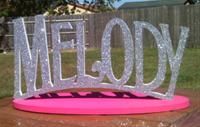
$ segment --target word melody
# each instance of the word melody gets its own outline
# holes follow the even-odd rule
[[[189,28],[180,26],[180,34],[177,50],[173,48],[168,25],[166,24],[159,24],[159,29],[147,22],[143,21],[133,21],[133,29],[134,33],[132,35],[131,31],[125,21],[119,18],[112,18],[106,25],[102,36],[101,45],[101,59],[93,64],[91,68],[93,72],[99,73],[96,77],[86,74],[85,65],[85,21],[79,21],[75,22],[75,28],[73,28],[72,24],[69,22],[51,23],[53,54],[53,62],[52,69],[53,75],[51,78],[51,71],[49,62],[49,58],[47,38],[45,19],[42,15],[37,15],[35,18],[34,34],[32,44],[30,47],[27,35],[26,28],[23,18],[14,19],[14,33],[15,55],[15,89],[14,98],[26,98],[54,91],[73,88],[105,88],[126,91],[131,91],[162,99],[171,99],[174,95],[177,79],[189,31]],[[148,83],[144,83],[143,68],[144,55],[143,50],[143,33],[144,29],[150,32],[155,39],[158,50],[158,59],[157,72],[153,80]],[[117,79],[113,73],[111,57],[111,36],[112,30],[116,25],[120,26],[123,35],[124,55],[124,69],[121,78]],[[61,69],[61,52],[64,48],[65,50],[75,48],[77,55],[77,75],[72,77],[64,78],[62,76],[62,71],[68,71]],[[169,63],[171,74],[168,90],[164,93],[159,93],[154,90],[160,87],[165,79],[166,69],[167,63]],[[62,41],[60,33],[61,30],[71,30],[76,29],[76,36],[74,39],[67,41]],[[36,88],[36,79],[37,75],[38,59],[41,68],[42,86],[41,88]],[[26,85],[26,92],[22,93],[21,77],[21,71],[23,71]],[[135,73],[136,80],[134,84],[126,84],[131,77],[134,65],[136,74]],[[106,76],[109,80],[109,83],[102,81]]]

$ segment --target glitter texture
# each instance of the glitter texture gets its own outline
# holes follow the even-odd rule
[[[136,88],[139,89],[141,90],[139,91],[147,92],[151,91],[159,87],[163,82],[165,78],[166,68],[166,60],[165,47],[162,35],[160,33],[154,26],[146,22],[140,22],[136,21],[135,23],[134,21],[135,27],[135,40],[136,64]],[[149,83],[144,84],[143,77],[143,44],[142,40],[143,36],[143,30],[144,28],[150,31],[153,35],[156,41],[157,46],[158,50],[158,71],[155,78]]]
[[[182,59],[184,51],[184,50],[188,36],[189,30],[189,28],[185,27],[181,27],[181,31],[179,39],[178,47],[176,51],[176,54],[174,55],[173,47],[172,46],[172,42],[169,31],[169,26],[166,24],[162,24],[160,25],[162,32],[164,40],[165,46],[165,47],[169,61],[170,68],[171,72],[171,77],[169,85],[169,87],[168,91],[166,95],[169,98],[171,98],[174,94],[175,89],[176,85],[177,78],[179,73],[180,66]]]
[[[131,75],[133,69],[134,49],[133,45],[133,41],[130,30],[129,29],[126,23],[122,20],[118,18],[114,18],[107,24],[103,34],[101,52],[101,56],[102,62],[98,62],[101,66],[99,71],[102,75],[106,75],[112,83],[113,84],[118,85],[122,85],[126,83],[129,79]],[[116,79],[113,73],[111,59],[111,46],[110,48],[111,34],[112,30],[115,25],[119,25],[122,31],[124,43],[125,56],[125,60],[124,71],[122,76],[120,79]]]
[[[75,79],[75,77],[73,77],[65,79],[62,78],[62,74],[61,59],[61,50],[63,49],[67,49],[74,48],[74,40],[69,41],[65,42],[61,42],[60,31],[62,29],[73,29],[71,24],[69,23],[71,22],[65,22],[67,23],[63,22],[65,23],[56,23],[52,24],[52,33],[53,49],[53,74],[54,84],[56,85],[60,86],[61,85],[68,85],[73,84],[73,83]]]
[[[125,91],[138,92],[161,99],[169,99],[173,97],[174,93],[179,70],[183,55],[184,50],[188,36],[189,29],[185,27],[181,27],[181,30],[178,47],[175,54],[173,50],[172,43],[169,31],[169,26],[166,24],[160,24],[161,32],[154,26],[148,22],[140,21],[133,21],[135,37],[133,41],[132,34],[128,26],[122,19],[116,18],[111,19],[106,26],[102,37],[101,56],[101,60],[94,63],[91,68],[93,72],[98,72],[99,76],[96,77],[86,74],[85,65],[85,21],[79,21],[75,22],[76,26],[76,43],[73,39],[69,41],[63,42],[60,36],[60,30],[65,29],[72,30],[73,28],[70,22],[54,23],[51,25],[53,49],[53,82],[52,84],[47,43],[47,38],[45,24],[45,20],[43,16],[39,15],[35,17],[35,30],[33,40],[32,51],[30,48],[24,23],[24,20],[21,18],[14,20],[14,30],[15,52],[15,98],[25,98],[40,94],[42,94],[53,91],[74,88],[102,88],[115,89]],[[143,68],[143,54],[143,31],[144,29],[148,30],[155,38],[158,51],[158,62],[157,73],[154,79],[148,83],[144,83]],[[111,59],[111,35],[113,27],[119,24],[123,37],[123,44],[125,52],[124,63],[124,70],[120,79],[116,78],[113,73]],[[62,70],[61,63],[61,51],[64,49],[69,49],[74,47],[77,51],[77,75],[72,77],[63,79],[62,76],[62,71],[68,71],[66,70]],[[169,61],[171,73],[171,77],[168,90],[165,94],[153,91],[157,88],[160,87],[165,79],[167,61]],[[40,61],[42,81],[42,88],[36,90],[36,84],[38,56],[40,57]],[[21,86],[21,68],[24,72],[27,89],[26,93],[22,93]],[[132,74],[134,64],[136,67],[136,84],[127,85],[127,83]],[[111,83],[102,82],[105,77],[107,77]]]
[[[15,59],[15,98],[22,96],[21,85],[21,60],[24,70],[25,79],[27,87],[26,96],[32,96],[32,95],[36,90],[36,78],[38,58],[39,53],[42,76],[42,80],[43,88],[50,87],[52,87],[51,79],[50,75],[50,71],[48,53],[47,40],[46,35],[45,20],[43,16],[40,15],[35,17],[35,23],[36,21],[35,28],[34,36],[33,40],[32,49],[31,51],[30,48],[24,23],[24,20],[21,18],[14,20],[14,29]]]

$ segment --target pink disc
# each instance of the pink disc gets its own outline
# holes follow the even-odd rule
[[[35,97],[27,99],[17,99],[13,100],[13,106],[17,109],[25,111],[54,114],[139,114],[150,113],[170,111],[182,109],[186,108],[190,105],[189,103],[189,99],[183,96],[177,96],[177,95],[171,100],[163,100],[150,97],[137,97],[130,93],[126,92],[122,93],[122,92],[81,92],[77,93],[76,92],[72,93],[53,93],[42,95]]]

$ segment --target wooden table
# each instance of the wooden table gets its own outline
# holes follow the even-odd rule
[[[13,100],[10,98],[5,98],[0,100],[0,127],[200,127],[200,89],[195,90],[187,89],[178,89],[176,94],[187,96],[190,98],[191,104],[190,108],[182,110],[170,112],[159,113],[139,115],[53,115],[33,113],[28,112],[20,111],[13,109],[11,102]]]

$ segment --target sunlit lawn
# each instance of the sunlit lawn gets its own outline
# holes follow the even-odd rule
[[[180,73],[178,78],[177,85],[178,88],[200,88],[200,49],[186,49],[184,53],[183,61],[181,65]],[[8,53],[10,54],[0,54],[0,98],[13,95],[14,77],[14,57],[12,53]],[[157,71],[157,50],[155,49],[145,49],[144,52],[145,56],[144,57],[144,76],[145,82],[149,82],[154,78]],[[73,52],[66,52],[62,53],[62,62],[63,78],[71,77],[72,76],[76,74],[76,53],[72,51]],[[124,65],[124,53],[122,49],[112,49],[112,64],[114,72],[114,73],[118,79],[121,75],[123,71]],[[90,70],[92,65],[96,60],[100,60],[100,50],[92,49],[93,50],[88,50],[86,54],[86,68],[87,74],[96,75],[98,73],[94,73]],[[169,67],[168,65],[168,70],[166,76],[166,80],[163,85],[163,87],[167,87],[171,75],[170,74]],[[132,74],[132,76],[127,84],[134,85],[135,83],[135,69]],[[40,84],[41,80],[40,76],[40,72],[38,75],[38,79],[37,84]],[[50,59],[52,63],[52,55],[50,55]],[[24,83],[23,81],[23,85],[24,87]]]

